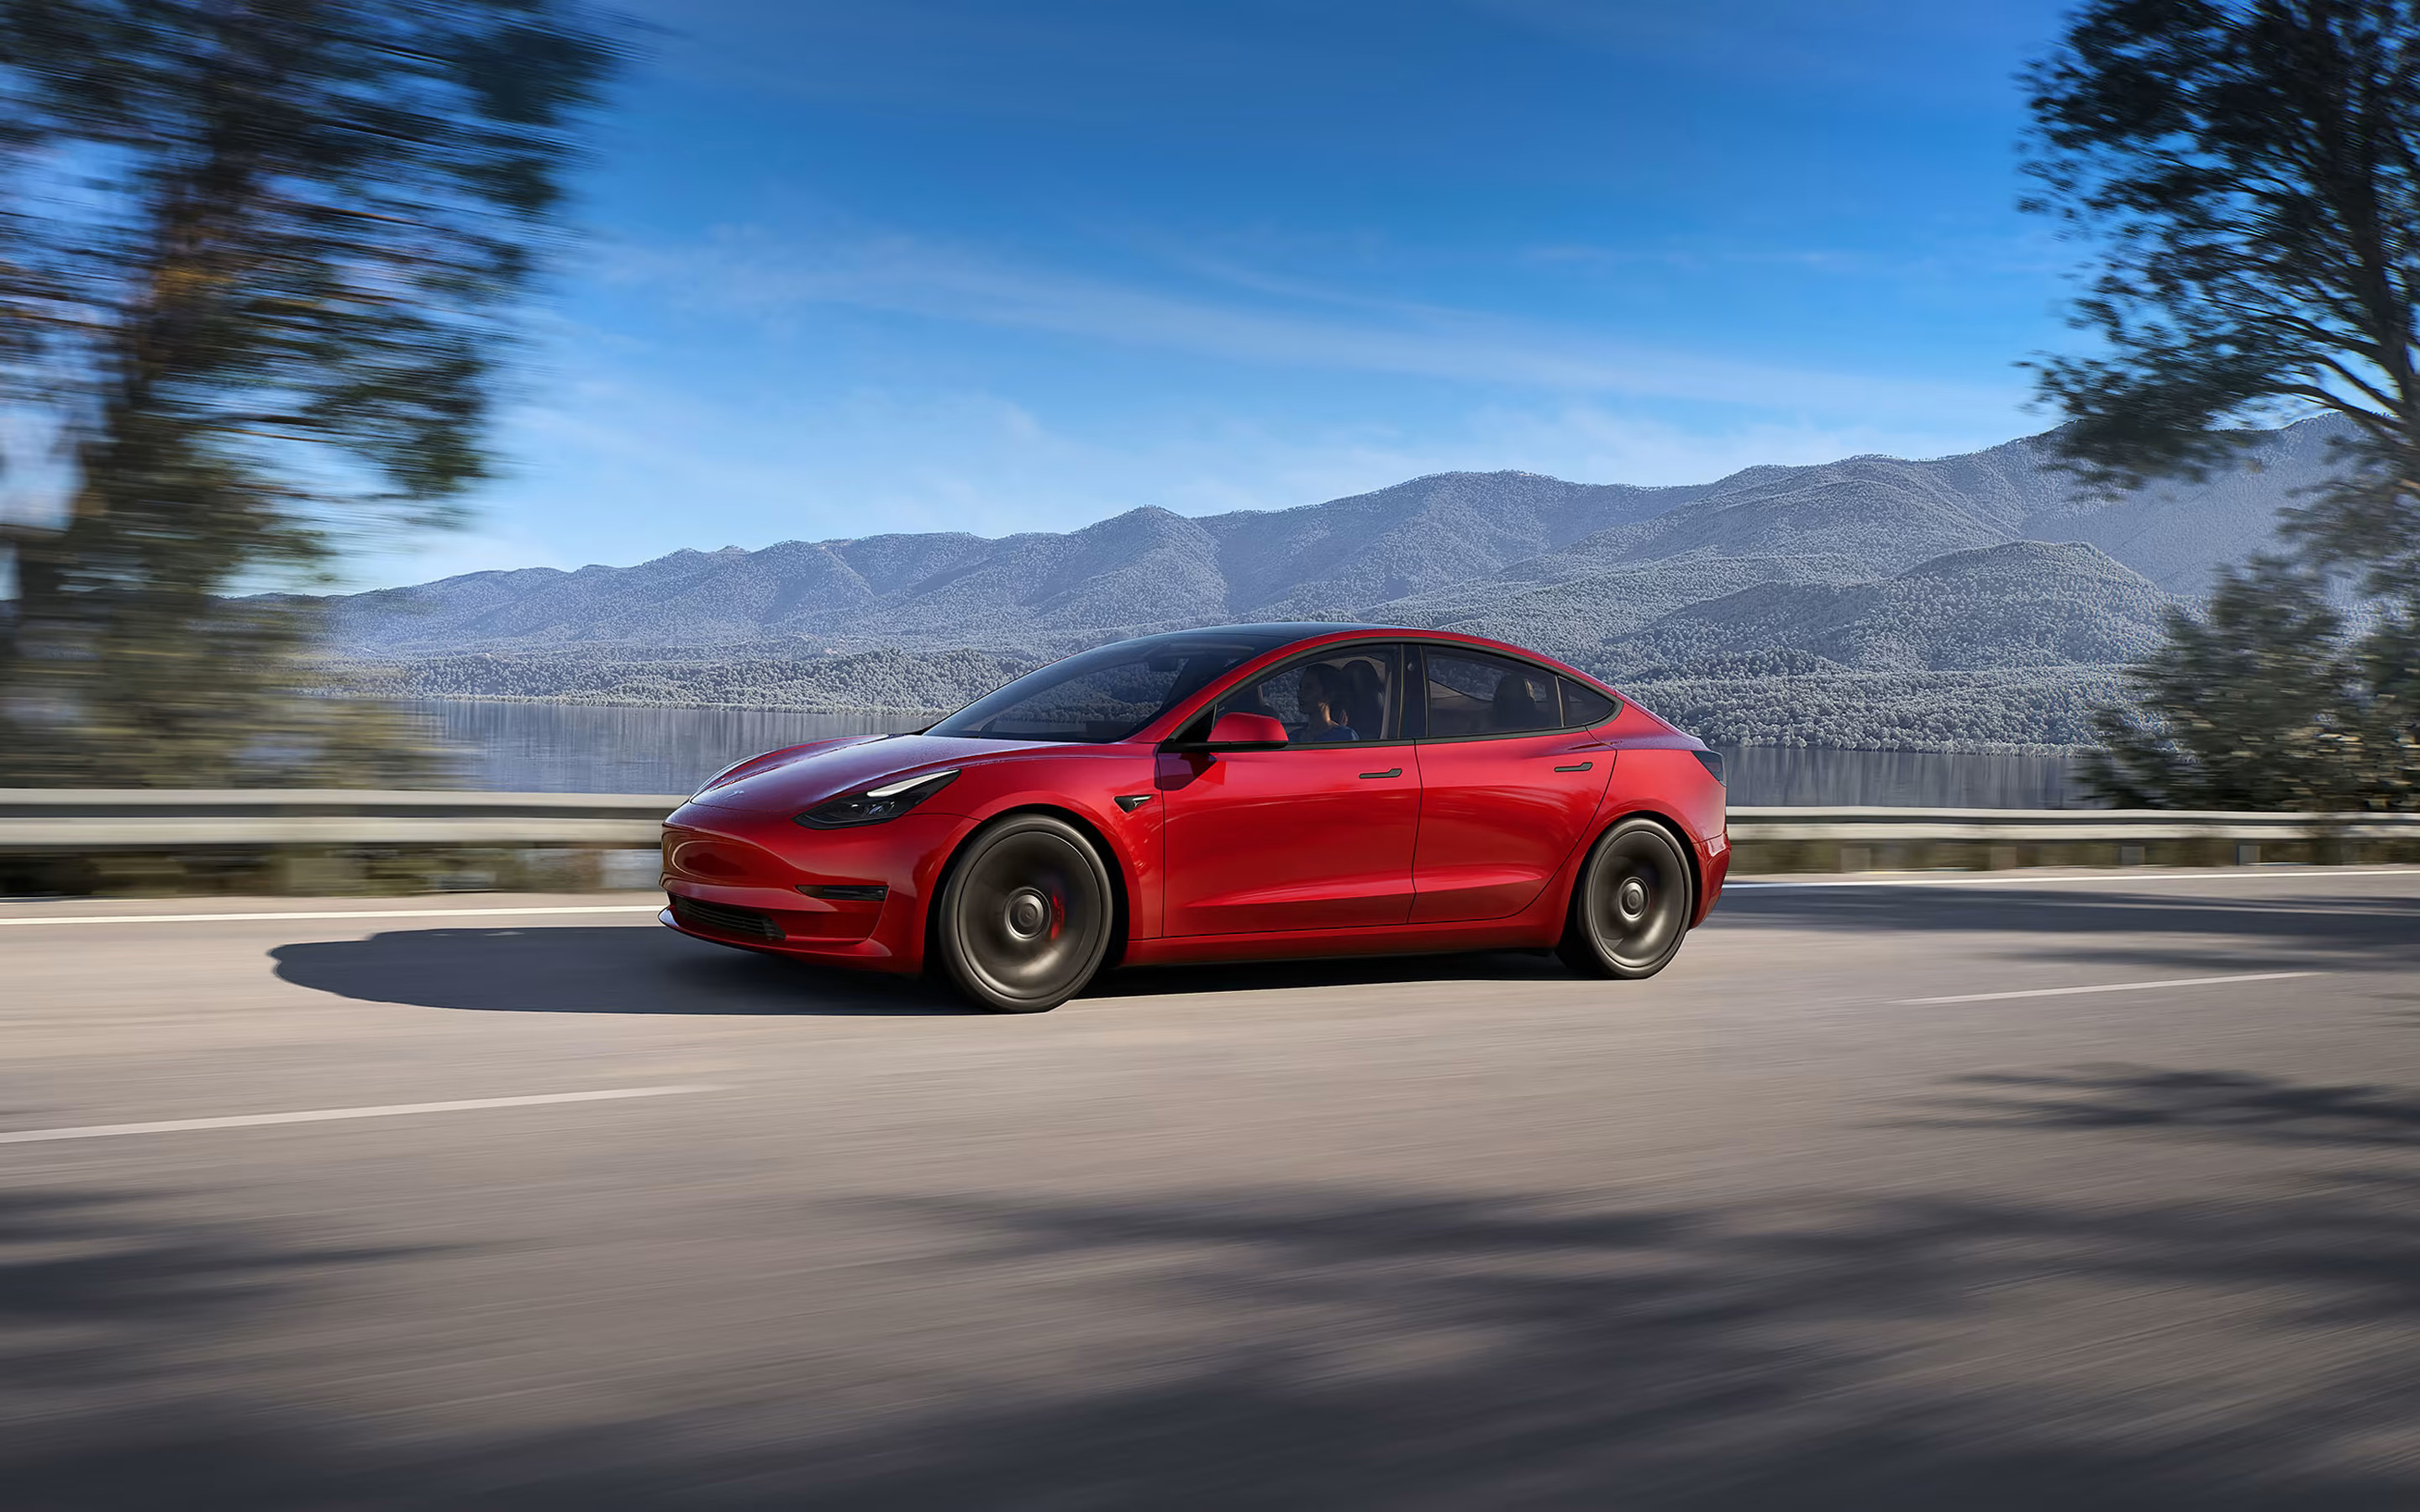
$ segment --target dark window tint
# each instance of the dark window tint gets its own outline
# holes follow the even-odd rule
[[[1286,727],[1291,746],[1383,741],[1400,739],[1402,647],[1364,645],[1339,649],[1287,665],[1233,691],[1221,700],[1215,713],[1241,712],[1274,716]]]
[[[1487,654],[1430,648],[1424,654],[1427,674],[1428,736],[1448,737],[1550,730],[1561,724],[1556,676],[1534,667]]]
[[[985,738],[1107,743],[1126,738],[1165,710],[1266,648],[1233,639],[1190,638],[1179,635],[1117,643],[1070,657],[1023,676],[932,726],[929,733]]]
[[[1563,725],[1577,727],[1591,727],[1603,723],[1616,713],[1618,706],[1614,701],[1602,693],[1568,678],[1559,678],[1563,700]]]

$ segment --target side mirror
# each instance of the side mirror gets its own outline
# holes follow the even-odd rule
[[[1213,749],[1272,749],[1281,748],[1288,744],[1288,733],[1280,720],[1266,715],[1239,712],[1231,712],[1218,717],[1210,732],[1207,743]]]

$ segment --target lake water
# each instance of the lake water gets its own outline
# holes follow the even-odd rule
[[[422,700],[408,706],[428,717],[447,742],[464,750],[470,785],[492,791],[675,794],[689,792],[712,773],[743,757],[809,740],[916,728],[930,717],[912,714],[822,713]],[[1963,754],[1754,747],[1728,748],[1730,803],[1742,807],[1853,805],[1942,808],[2050,809],[2090,806],[2075,787],[2069,757]]]
[[[911,714],[830,713],[460,701],[413,701],[403,705],[432,719],[442,738],[463,752],[469,786],[492,791],[685,795],[724,766],[753,754],[817,739],[919,728],[933,717]]]
[[[2071,758],[2060,755],[1952,753],[1758,747],[1725,748],[1730,802],[1740,807],[1791,806],[1799,807],[1847,806],[2004,809],[2057,809],[2102,807],[2080,791]]]

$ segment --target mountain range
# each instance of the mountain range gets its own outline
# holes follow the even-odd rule
[[[2201,594],[2215,568],[2273,544],[2276,511],[2329,473],[2333,424],[2314,421],[2255,436],[2239,464],[2206,480],[2095,496],[2054,466],[2045,436],[1931,461],[1865,455],[1815,466],[1751,468],[1709,484],[1656,487],[1574,483],[1527,472],[1444,473],[1298,509],[1187,517],[1147,505],[1069,533],[902,534],[678,552],[635,566],[484,572],[329,601],[336,648],[388,690],[427,694],[811,706],[946,707],[1000,675],[1078,647],[1155,629],[1246,620],[1329,619],[1470,630],[1537,647],[1623,684],[1703,689],[1704,717],[1722,722],[1726,684],[1822,677],[1870,718],[1862,738],[1957,746],[1962,737],[1894,725],[1890,706],[1940,705],[1940,687],[1919,700],[1908,677],[1969,679],[1978,744],[2066,744],[2082,738],[2081,709],[2050,710],[2055,686],[2110,691],[2116,668],[2154,644],[2165,608]],[[1828,733],[1814,718],[1733,733],[1740,739],[1801,739]]]

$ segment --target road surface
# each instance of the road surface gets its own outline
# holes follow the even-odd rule
[[[1583,983],[1531,955],[1123,974],[1047,1016],[981,1017],[916,984],[835,976],[673,936],[636,897],[8,903],[0,925],[0,1505],[40,1507],[2184,1507],[2420,1506],[2420,872],[2276,872],[1738,889],[1657,980]]]

